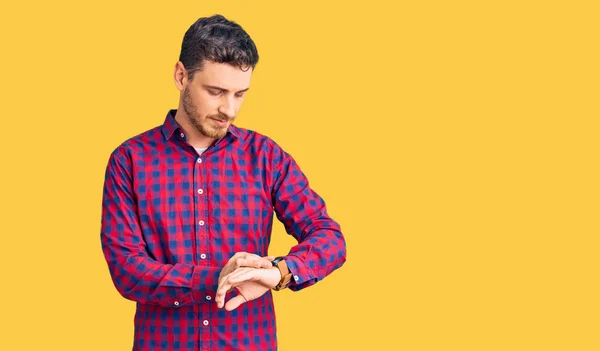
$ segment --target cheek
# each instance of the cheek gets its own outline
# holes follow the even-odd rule
[[[236,106],[235,111],[237,116],[237,113],[240,109],[244,100],[244,98],[240,99],[236,101]]]
[[[203,118],[208,115],[213,115],[218,114],[218,109],[219,105],[218,103],[218,99],[204,98],[198,100],[197,105],[196,103],[198,113],[200,114],[202,118]]]
[[[192,98],[188,101],[189,108],[190,107],[193,109],[196,121],[197,120],[202,120],[205,118],[206,112],[206,106],[200,99],[196,99]]]

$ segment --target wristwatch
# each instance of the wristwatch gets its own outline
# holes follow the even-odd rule
[[[272,264],[278,268],[281,274],[281,278],[280,282],[272,289],[278,291],[286,288],[291,280],[292,276],[292,274],[289,270],[285,261],[282,257],[278,257],[271,261]]]

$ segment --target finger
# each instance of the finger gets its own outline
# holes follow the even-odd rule
[[[233,288],[233,284],[229,283],[226,278],[221,285],[219,287],[215,295],[215,301],[217,305],[219,308],[223,307],[226,294]]]
[[[226,265],[235,265],[235,261],[239,258],[243,258],[244,257],[248,254],[244,252],[238,252],[231,256]]]
[[[227,293],[232,290],[226,287],[217,294],[219,295],[215,295],[215,302],[217,303],[217,307],[221,309],[224,305],[227,294]]]
[[[241,272],[228,278],[228,283],[233,285],[236,286],[245,281],[254,280],[255,280],[260,277],[260,272],[255,269],[251,269],[253,270],[242,272]]]
[[[243,258],[240,257],[235,260],[234,269],[234,270],[239,268],[242,267],[248,266],[249,263],[247,259]]]
[[[252,260],[260,261],[265,259],[257,254],[251,253],[247,253],[243,258],[247,259]]]
[[[258,268],[253,268],[243,267],[245,268],[241,268],[231,273],[227,278],[227,279],[229,283],[234,283],[232,282],[236,281],[236,278],[249,272],[256,270]]]
[[[276,258],[273,256],[267,256],[262,258],[265,263],[266,264],[262,267],[265,268],[269,268],[273,267],[273,265],[271,261],[272,261]]]
[[[240,267],[231,272],[227,275],[222,278],[219,282],[219,287],[223,285],[227,280],[233,276],[237,275],[248,270],[254,269],[256,268],[248,267]]]
[[[218,283],[218,288],[217,290],[222,286],[224,282],[234,271],[232,271],[230,272],[220,277],[219,276]]]
[[[219,281],[224,276],[230,273],[237,268],[236,265],[236,260],[241,257],[246,257],[244,256],[248,254],[245,252],[237,252],[231,257],[222,269],[219,276]]]
[[[262,257],[256,254],[248,254],[247,258],[250,257],[259,261],[260,262],[260,266],[256,266],[256,268],[269,268],[273,267],[271,261],[275,259],[275,257],[274,256],[270,256]]]
[[[245,256],[249,253],[245,252],[241,251],[242,252],[237,252],[230,258],[236,258]]]
[[[246,256],[246,258],[240,258],[236,259],[235,269],[236,268],[244,267],[263,268],[269,268],[272,266],[271,262],[267,260],[257,256],[258,257],[252,257]]]
[[[225,308],[227,311],[231,311],[238,307],[243,303],[247,301],[246,300],[241,294],[230,299],[225,306]]]
[[[229,274],[222,277],[219,282],[218,284],[217,293],[222,290],[225,290],[225,285],[229,285],[229,284],[228,280],[235,271],[234,271]],[[229,290],[226,290],[226,292],[230,290],[231,287],[228,287]]]
[[[220,276],[220,278],[218,280],[218,287],[220,287],[223,283],[228,278],[233,274],[238,272],[242,270],[248,269],[248,267],[241,267],[233,270],[227,274]]]
[[[226,265],[231,265],[235,266],[235,261],[239,258],[243,258],[249,253],[243,252],[237,252],[229,259]]]
[[[219,282],[216,295],[215,296],[215,302],[217,302],[218,306],[222,306],[227,293],[233,290],[233,288],[240,283],[233,283],[232,277],[238,276],[254,270],[256,268],[242,267],[237,269],[229,274],[223,277]]]

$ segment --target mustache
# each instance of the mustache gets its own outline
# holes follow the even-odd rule
[[[216,119],[221,121],[226,122],[234,119],[230,118],[223,114],[219,114],[217,115],[207,116],[210,118]]]

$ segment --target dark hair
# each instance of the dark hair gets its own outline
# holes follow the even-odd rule
[[[220,63],[227,63],[239,67],[240,69],[244,66],[251,66],[254,70],[259,58],[255,44],[250,37],[241,26],[234,22],[228,20],[222,15],[217,14],[210,17],[203,17],[198,19],[185,33],[183,40],[179,59],[189,73],[188,80],[193,80],[194,73],[202,70],[205,60]]]

